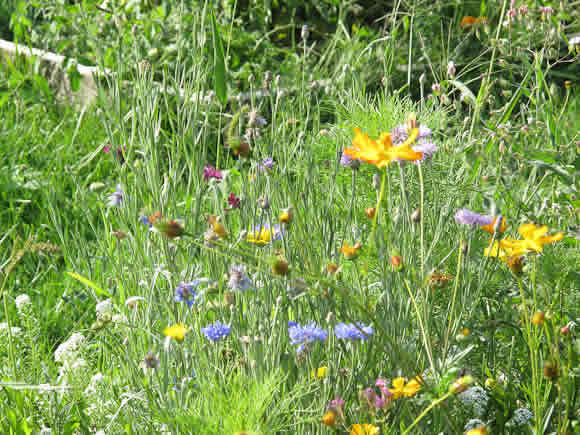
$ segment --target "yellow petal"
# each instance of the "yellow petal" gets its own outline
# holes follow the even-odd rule
[[[163,330],[163,334],[174,339],[178,341],[183,341],[186,334],[189,330],[182,324],[178,324],[166,328]]]

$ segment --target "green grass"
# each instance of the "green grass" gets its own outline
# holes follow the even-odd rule
[[[229,96],[244,88],[252,94],[248,102],[221,104],[201,98],[225,79],[213,72],[215,52],[209,18],[187,15],[180,33],[176,16],[145,7],[119,12],[126,21],[116,35],[110,21],[99,34],[90,26],[93,9],[69,7],[57,30],[39,26],[54,45],[73,28],[87,33],[85,56],[118,69],[119,75],[101,87],[97,104],[82,110],[58,104],[33,64],[5,62],[0,70],[0,285],[2,301],[0,320],[20,329],[0,328],[0,433],[35,433],[48,426],[55,433],[321,433],[350,433],[354,424],[373,423],[384,433],[461,433],[484,423],[489,433],[574,433],[578,428],[578,330],[580,295],[578,236],[578,92],[561,80],[574,77],[574,54],[556,51],[562,65],[553,63],[553,43],[538,37],[551,26],[530,3],[536,27],[526,40],[522,22],[498,27],[503,3],[488,4],[489,26],[468,32],[460,28],[461,11],[449,12],[441,1],[432,10],[422,3],[394,5],[402,14],[387,17],[391,39],[380,39],[378,27],[361,28],[343,8],[333,12],[350,24],[314,28],[315,48],[305,48],[296,34],[284,42],[240,22],[225,13],[217,16],[225,51],[237,51],[225,60]],[[374,138],[405,123],[410,113],[433,131],[432,140],[440,149],[425,164],[392,164],[382,171],[364,161],[358,171],[340,165],[342,148],[350,146],[356,127]],[[492,238],[519,238],[518,227],[529,222],[548,226],[551,234],[563,232],[563,239],[524,256],[522,274],[515,274],[500,260],[483,256],[491,234],[455,222],[454,215],[461,208],[504,217],[508,230]],[[131,18],[150,31],[163,22],[179,50],[141,70],[123,60],[139,56],[141,46],[124,44]],[[383,377],[390,388],[394,378],[422,376],[421,389],[411,397],[394,398],[379,410],[360,394]],[[246,242],[253,226],[278,225],[281,211],[292,206],[292,218],[280,239],[261,247]],[[315,323],[329,332],[326,341],[309,343],[301,354],[289,336],[288,322]],[[156,213],[183,222],[184,234],[172,240],[140,221]],[[374,332],[367,340],[338,340],[333,329],[339,322],[371,324]],[[228,288],[234,265],[243,265],[253,289],[239,292]],[[179,283],[198,280],[193,306],[174,300]],[[232,327],[228,336],[212,343],[201,331],[216,320]],[[335,396],[346,400],[333,430],[321,422]],[[268,98],[258,96],[266,70],[280,66],[280,85],[273,78]],[[499,29],[501,38],[511,37],[511,51],[484,49]],[[63,360],[54,352],[78,332],[85,337]],[[178,323],[189,329],[183,341],[166,339],[162,330]],[[203,180],[203,170],[209,163],[222,171],[222,180]],[[455,383],[472,377],[474,383],[465,394],[448,393]],[[231,150],[241,142],[250,142],[251,155],[237,158]],[[357,258],[346,260],[339,248],[361,243]],[[124,197],[120,206],[109,206],[109,197],[119,183]],[[534,414],[522,427],[513,423],[523,407]],[[103,144],[124,148],[124,163],[113,153],[103,153]],[[217,216],[229,235],[217,238],[211,216]],[[289,264],[289,275],[276,274],[271,267],[282,259]],[[176,98],[153,82],[161,80],[165,89],[185,89],[185,98]],[[450,58],[459,66],[455,81],[445,75]],[[267,125],[251,125],[251,112],[265,118]],[[557,14],[564,35],[575,27]],[[441,84],[442,92],[429,97],[431,80]],[[231,208],[227,198],[232,194],[241,199],[239,208]],[[28,294],[32,304],[16,308],[22,294]],[[538,311],[545,314],[542,326],[531,323]],[[252,61],[259,40],[266,54]],[[370,207],[376,207],[376,222],[365,215]],[[273,158],[273,168],[262,169],[264,158]],[[324,377],[313,376],[319,367],[329,367]],[[331,263],[341,267],[335,276],[327,271]],[[494,71],[490,82],[478,76],[483,72]],[[419,80],[420,71],[430,72],[428,81]],[[402,267],[393,267],[393,257],[401,257]],[[299,14],[288,19],[298,27]],[[373,175],[385,181],[377,188]]]

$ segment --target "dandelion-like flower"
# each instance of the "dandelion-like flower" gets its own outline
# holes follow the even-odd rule
[[[350,432],[350,435],[378,435],[379,433],[379,427],[371,424],[353,424],[352,428]]]
[[[368,341],[369,337],[374,333],[374,329],[370,325],[366,326],[362,323],[352,324],[346,324],[342,322],[335,326],[335,330],[334,331],[337,338],[342,339],[359,340],[363,340]]]
[[[280,225],[275,225],[272,229],[269,224],[264,224],[266,225],[254,227],[252,231],[248,232],[247,237],[247,242],[262,246],[269,244],[273,240],[281,240],[283,235]]]
[[[220,322],[216,322],[211,324],[206,327],[201,329],[201,331],[210,341],[214,342],[220,339],[229,335],[231,330],[230,326]]]
[[[288,330],[291,345],[299,345],[297,352],[301,353],[305,345],[312,342],[319,341],[323,342],[327,339],[328,333],[323,329],[317,326],[315,322],[312,322],[306,326],[302,326],[295,322],[288,322]]]
[[[402,396],[411,397],[417,393],[421,388],[420,378],[416,377],[412,379],[406,383],[405,378],[401,377],[396,377],[392,382],[393,388],[389,388],[388,391],[393,394],[393,399],[397,399]]]
[[[184,302],[190,307],[193,305],[196,299],[197,295],[196,291],[194,289],[199,285],[200,281],[199,280],[195,280],[191,282],[180,282],[175,290],[174,301],[177,302]]]
[[[230,269],[230,274],[228,284],[228,289],[235,291],[243,291],[252,289],[253,287],[251,280],[245,272],[245,266],[241,265],[232,265]]]
[[[190,329],[185,327],[183,324],[178,324],[168,327],[163,330],[163,334],[167,337],[175,339],[177,341],[183,341],[185,337],[185,336],[189,331]]]
[[[355,131],[355,136],[352,142],[352,146],[343,150],[344,154],[353,159],[359,159],[368,163],[375,165],[379,168],[383,168],[393,161],[399,159],[413,161],[420,160],[423,156],[422,152],[415,151],[410,145],[415,142],[419,134],[419,129],[415,128],[411,131],[406,141],[398,146],[393,146],[392,138],[390,133],[382,133],[378,140],[374,140],[356,128]]]
[[[508,238],[503,239],[499,241],[495,241],[493,245],[484,250],[484,256],[497,257],[506,262],[511,258],[523,255],[530,251],[543,252],[543,246],[563,239],[563,232],[553,235],[545,235],[548,231],[548,226],[542,226],[539,227],[531,223],[521,225],[518,231],[523,238],[523,240]]]
[[[111,207],[119,207],[123,202],[123,198],[124,194],[122,188],[120,184],[117,184],[116,189],[108,198],[108,201],[107,205]]]
[[[467,209],[463,208],[458,210],[455,215],[455,219],[457,223],[467,225],[478,226],[482,229],[492,234],[494,233],[494,228],[499,219],[501,219],[501,225],[498,232],[504,232],[507,228],[504,217],[500,216],[482,215],[471,211]]]

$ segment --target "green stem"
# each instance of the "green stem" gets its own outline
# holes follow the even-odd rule
[[[450,392],[447,392],[447,393],[438,399],[432,402],[414,421],[402,434],[403,435],[407,434],[410,430],[420,422],[430,411],[432,409],[439,404],[444,401],[454,393]]]

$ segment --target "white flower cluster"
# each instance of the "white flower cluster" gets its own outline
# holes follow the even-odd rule
[[[97,303],[97,304],[95,308],[97,318],[101,318],[103,316],[108,314],[112,314],[113,309],[113,305],[112,300],[108,299]]]
[[[458,395],[459,400],[461,401],[463,405],[473,411],[474,415],[478,417],[482,417],[486,414],[489,398],[487,392],[482,387],[474,386],[469,388],[464,392]]]
[[[524,426],[529,424],[534,418],[534,414],[527,408],[518,408],[514,413],[513,417],[506,423],[506,427],[510,427],[511,428]]]
[[[31,305],[31,301],[30,297],[26,294],[19,294],[15,299],[15,303],[19,314],[22,314],[27,311],[28,307]]]
[[[76,359],[80,345],[86,340],[84,336],[80,333],[73,333],[69,339],[59,345],[54,354],[55,362],[70,362]]]
[[[4,322],[0,324],[0,337],[8,336],[8,323]],[[22,329],[18,327],[11,327],[10,330],[12,337],[17,337],[17,336],[21,335]]]

